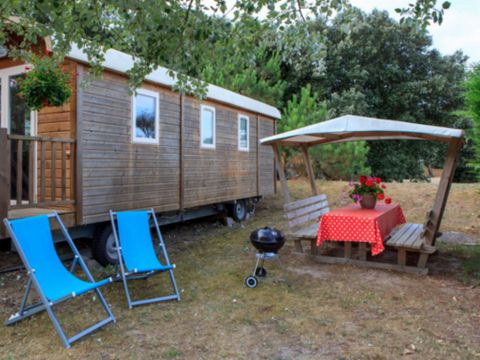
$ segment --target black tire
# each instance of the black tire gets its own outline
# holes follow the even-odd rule
[[[118,263],[118,256],[116,250],[114,237],[111,225],[109,224],[107,225],[99,226],[95,232],[93,240],[91,245],[91,249],[93,258],[103,266],[114,265]]]
[[[255,272],[255,275],[262,278],[262,277],[266,277],[267,273],[266,269],[262,267],[258,267]]]
[[[2,239],[4,240],[0,240],[0,251],[4,251],[6,252],[11,250],[11,240],[9,239]]]
[[[237,222],[242,222],[246,219],[247,213],[247,204],[245,200],[237,200],[235,203],[230,205],[229,208],[229,215]]]
[[[254,276],[248,276],[245,280],[245,285],[249,288],[255,288],[257,286],[258,282],[257,278]]]

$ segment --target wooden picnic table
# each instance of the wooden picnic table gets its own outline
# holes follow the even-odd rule
[[[362,209],[359,204],[352,204],[329,212],[321,217],[317,235],[317,246],[319,246],[325,241],[342,241],[351,242],[370,243],[372,255],[377,255],[384,251],[384,240],[387,238],[394,228],[406,222],[403,212],[399,204],[383,204],[377,204],[374,209]]]

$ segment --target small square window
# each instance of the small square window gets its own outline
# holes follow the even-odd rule
[[[200,132],[201,146],[203,148],[215,148],[215,140],[216,131],[215,127],[216,125],[215,112],[215,108],[207,106],[202,105],[201,108]]]
[[[248,117],[244,115],[239,115],[238,118],[238,149],[241,151],[249,151],[249,117]]]
[[[136,93],[133,97],[132,126],[132,141],[136,143],[158,144],[159,140],[159,98],[158,93],[143,89],[137,89]]]

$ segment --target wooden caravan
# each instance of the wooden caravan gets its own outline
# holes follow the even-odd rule
[[[106,51],[103,75],[98,78],[90,78],[86,54],[74,47],[63,64],[72,74],[72,96],[68,103],[59,108],[47,107],[36,113],[28,111],[18,95],[17,78],[23,76],[25,65],[8,58],[8,54],[0,59],[1,103],[0,154],[0,218],[15,218],[57,210],[66,224],[79,236],[96,234],[98,241],[94,242],[94,253],[103,264],[115,258],[111,231],[103,226],[108,220],[108,211],[153,208],[163,216],[164,223],[178,221],[229,209],[236,220],[243,220],[249,207],[264,195],[273,193],[275,181],[273,152],[271,148],[259,146],[259,139],[275,134],[275,120],[280,119],[280,112],[272,106],[213,85],[208,86],[206,99],[201,100],[172,91],[175,80],[168,76],[165,68],[159,68],[148,75],[136,94],[129,93],[126,71],[134,64],[129,55],[113,50]],[[6,236],[4,229],[0,229],[0,238]],[[89,80],[88,85],[83,87],[84,80]],[[110,256],[105,250],[110,245]]]
[[[312,248],[315,260],[328,263],[340,263],[413,272],[423,274],[428,272],[426,265],[429,255],[435,252],[435,242],[443,215],[456,166],[458,155],[463,143],[464,134],[462,130],[395,121],[348,115],[319,123],[262,139],[259,141],[264,145],[272,145],[285,202],[286,216],[291,216],[289,209],[296,204],[291,201],[286,180],[280,159],[280,146],[298,147],[302,152],[314,200],[319,198],[312,167],[308,154],[308,149],[313,146],[330,143],[338,143],[347,141],[400,139],[437,141],[447,143],[449,147],[440,182],[432,210],[428,212],[425,224],[407,224],[393,232],[385,241],[385,245],[397,250],[398,255],[397,264],[390,264],[374,262],[367,262],[365,242],[359,246],[359,259],[351,259],[351,243],[345,242],[345,256],[341,258],[336,258],[320,255]],[[302,248],[298,243],[302,240],[307,240],[313,244],[315,237],[313,226],[306,236],[297,237],[297,250]],[[418,262],[413,266],[408,266],[406,259],[407,252],[414,252],[419,253]]]

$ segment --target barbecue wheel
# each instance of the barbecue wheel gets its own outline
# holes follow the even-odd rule
[[[262,267],[258,267],[255,272],[255,275],[259,277],[266,277],[267,273],[266,269]]]
[[[257,286],[258,282],[257,278],[254,276],[248,276],[245,280],[245,285],[250,288],[255,288]]]

